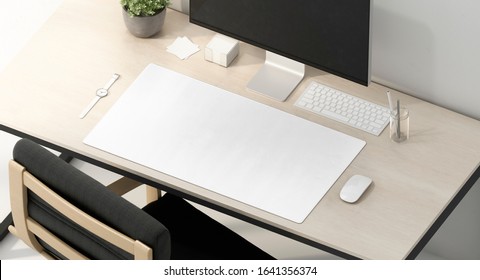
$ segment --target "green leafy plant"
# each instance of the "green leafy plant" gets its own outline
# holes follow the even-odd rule
[[[170,0],[121,0],[120,3],[126,10],[131,17],[136,16],[149,16],[153,15],[157,13],[166,7],[170,4]]]

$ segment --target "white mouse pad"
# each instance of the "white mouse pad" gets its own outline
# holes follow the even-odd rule
[[[85,139],[84,143],[239,201],[298,223],[303,221],[364,146],[365,142],[287,113],[150,63]]]

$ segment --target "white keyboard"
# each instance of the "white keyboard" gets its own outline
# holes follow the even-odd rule
[[[378,136],[382,132],[389,122],[389,109],[343,92],[334,89],[314,81],[312,81],[304,91],[299,99],[296,101],[295,106],[302,108],[322,116],[332,119]]]

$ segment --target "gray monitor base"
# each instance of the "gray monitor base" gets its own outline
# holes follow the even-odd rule
[[[264,65],[262,67],[250,81],[247,86],[249,89],[272,98],[279,101],[285,101],[304,77],[305,70],[305,66],[304,64],[276,54],[267,51]]]

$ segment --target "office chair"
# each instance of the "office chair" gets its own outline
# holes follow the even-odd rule
[[[129,179],[122,179],[111,185],[114,189],[121,189],[117,193],[62,160],[39,145],[27,139],[22,139],[15,144],[9,167],[11,205],[14,225],[8,228],[11,232],[47,258],[52,259],[215,259],[272,259],[272,257],[243,238],[197,209],[183,199],[167,193],[141,209],[117,194],[125,193],[128,183],[137,186],[141,184]]]

